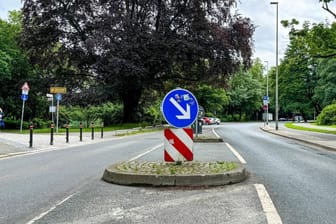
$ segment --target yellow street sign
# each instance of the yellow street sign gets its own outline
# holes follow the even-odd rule
[[[50,87],[50,93],[62,93],[62,94],[66,93],[66,87]]]

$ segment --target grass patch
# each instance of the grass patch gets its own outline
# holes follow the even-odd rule
[[[314,128],[310,128],[297,125],[294,124],[296,123],[292,123],[288,122],[290,123],[285,123],[285,126],[288,128],[299,130],[306,131],[317,132],[321,133],[336,134],[336,130],[329,130]],[[324,126],[327,127],[333,127],[331,126]]]
[[[166,175],[187,175],[210,174],[218,174],[233,170],[239,167],[239,165],[233,162],[222,161],[210,162],[202,162],[196,161],[182,162],[180,166],[175,163],[167,163],[163,162],[159,163],[149,162],[142,163],[137,161],[133,161],[131,162],[124,162],[116,165],[116,169],[120,171],[130,173],[128,172],[135,173],[143,174]]]

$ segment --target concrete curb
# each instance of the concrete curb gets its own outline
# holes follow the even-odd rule
[[[297,137],[291,136],[274,131],[270,130],[269,130],[266,128],[261,127],[259,128],[265,132],[269,133],[283,137],[294,140],[300,141],[304,143],[313,145],[319,147],[329,150],[331,150],[336,151],[336,148],[334,147],[329,146],[322,144],[311,141]]]
[[[102,179],[107,182],[116,184],[125,185],[139,185],[154,186],[158,187],[163,186],[217,186],[238,183],[244,181],[248,177],[248,173],[246,170],[246,168],[241,165],[237,168],[228,172],[212,174],[201,174],[179,175],[167,175],[147,174],[143,174],[128,172],[127,173],[116,169],[116,165],[112,165],[105,169]]]
[[[196,138],[195,137],[194,142],[201,143],[214,143],[223,142],[225,141],[221,138]]]

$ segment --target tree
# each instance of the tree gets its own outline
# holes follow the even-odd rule
[[[18,110],[18,105],[21,105],[20,96],[20,89],[24,82],[28,81],[27,78],[31,70],[30,64],[29,64],[24,51],[19,47],[18,40],[19,36],[21,32],[21,13],[17,11],[11,11],[9,14],[9,20],[7,21],[0,19],[0,82],[2,85],[0,89],[0,106],[4,111],[7,117],[13,116],[14,117],[20,117],[20,110]],[[30,108],[27,104],[27,110],[30,110]]]
[[[282,113],[287,116],[292,116],[296,114],[301,114],[306,120],[308,115],[313,113],[313,111],[319,113],[321,109],[320,102],[314,97],[315,91],[319,78],[319,74],[317,73],[318,59],[315,57],[314,40],[311,39],[312,31],[308,22],[304,22],[302,29],[295,29],[294,26],[298,24],[295,19],[290,23],[291,29],[289,33],[290,39],[290,43],[287,48],[284,59],[281,63],[280,68],[279,84],[280,94],[279,100],[280,102],[280,108]],[[289,24],[283,21],[284,26]]]
[[[64,76],[65,80],[82,81],[80,88],[82,92],[84,86],[102,92],[95,95],[95,99],[118,98],[122,100],[124,108],[124,122],[135,120],[141,95],[145,89],[162,89],[164,84],[168,80],[178,83],[194,83],[203,80],[214,83],[220,81],[225,82],[227,76],[236,71],[242,62],[246,68],[251,65],[252,45],[252,36],[254,28],[249,19],[245,18],[238,14],[233,14],[231,8],[235,6],[235,0],[193,0],[179,1],[157,0],[140,1],[130,0],[115,1],[101,0],[96,1],[90,0],[76,1],[26,0],[23,7],[24,21],[23,46],[29,49],[31,61],[55,76],[58,67],[74,68],[69,76]]]
[[[237,112],[239,115],[239,120],[242,120],[244,114],[247,120],[255,119],[255,115],[261,111],[262,102],[262,98],[265,88],[263,85],[264,82],[262,74],[263,74],[263,67],[259,59],[258,59],[249,70],[245,71],[242,69],[232,77],[229,82],[228,94],[230,98],[229,110],[233,116]]]
[[[315,101],[320,102],[322,108],[328,105],[333,104],[336,98],[336,78],[335,74],[336,70],[336,59],[334,58],[329,58],[325,59],[321,59],[317,65],[317,71],[319,75],[319,79],[317,84],[315,88],[314,97]]]
[[[322,2],[322,8],[336,18],[336,13],[332,10],[329,8],[329,3],[333,1],[334,0],[319,0],[319,2]]]
[[[223,110],[229,103],[229,98],[226,93],[226,91],[222,88],[213,88],[207,85],[203,84],[198,87],[194,92],[196,99],[197,97],[198,104],[202,106],[204,109],[206,113],[210,113],[215,114],[223,111]]]

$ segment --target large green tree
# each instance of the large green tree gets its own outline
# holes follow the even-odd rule
[[[14,118],[18,118],[20,114],[21,110],[19,110],[21,104],[20,95],[20,91],[21,87],[25,81],[28,81],[28,78],[31,68],[25,55],[25,52],[19,47],[18,40],[19,36],[21,32],[21,16],[20,12],[16,11],[10,12],[8,21],[0,19],[0,81],[1,85],[0,92],[0,106],[4,111],[7,116],[13,116]],[[27,107],[27,111],[31,108]]]
[[[302,114],[306,120],[308,115],[312,115],[314,111],[318,113],[321,111],[321,104],[314,96],[316,87],[318,83],[319,77],[317,70],[318,63],[317,52],[314,46],[318,40],[314,41],[311,37],[313,31],[308,22],[304,23],[301,29],[296,29],[295,26],[299,24],[295,19],[290,22],[286,21],[281,21],[285,27],[290,27],[289,38],[290,36],[290,42],[286,50],[284,58],[280,66],[279,87],[280,91],[279,92],[280,112],[285,116],[291,117],[296,114]],[[318,26],[317,24],[312,27]]]
[[[228,89],[228,95],[230,98],[230,102],[229,106],[228,111],[231,115],[238,114],[239,116],[239,120],[242,120],[243,117],[248,120],[257,119],[261,111],[263,95],[265,94],[266,87],[264,86],[263,67],[261,62],[258,58],[250,69],[246,71],[242,69],[230,78]]]
[[[103,93],[94,95],[94,99],[120,98],[124,106],[124,121],[134,121],[140,99],[144,89],[162,89],[165,81],[175,82],[176,86],[189,85],[203,80],[214,83],[219,80],[225,82],[227,76],[236,71],[242,63],[247,68],[251,65],[252,45],[252,36],[254,28],[249,19],[233,12],[232,8],[236,6],[236,0],[187,0],[183,1],[153,0],[142,1],[130,0],[80,0],[71,0],[67,1],[59,0],[26,0],[23,7],[24,23],[23,43],[30,51],[31,61],[55,77],[58,70],[66,65],[66,69],[60,69],[64,75],[69,68],[73,68],[67,75],[57,80],[75,80],[69,83],[78,83],[77,89],[73,85],[73,90],[78,92],[84,91],[84,87]],[[96,87],[91,86],[95,83]]]
[[[325,58],[327,59],[322,59],[318,61],[317,68],[316,67],[319,77],[319,78],[316,88],[315,86],[314,100],[318,102],[320,102],[322,108],[323,107],[335,103],[336,95],[336,58]]]

